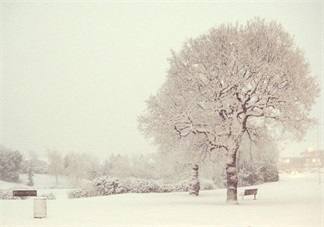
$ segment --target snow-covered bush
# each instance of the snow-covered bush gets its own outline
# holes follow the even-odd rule
[[[189,190],[189,186],[190,182],[189,180],[184,180],[179,182],[175,184],[174,183],[174,188],[172,192],[187,192]]]
[[[180,181],[176,183],[172,184],[168,184],[164,185],[163,189],[167,189],[169,190],[165,192],[187,192],[189,190],[190,180],[183,180],[181,181]]]
[[[128,190],[126,191],[133,193],[145,193],[162,192],[162,188],[158,183],[153,180],[141,179],[135,178],[125,179],[124,183]]]
[[[165,193],[172,192],[187,192],[189,189],[189,185],[190,181],[188,180],[184,180],[176,183],[171,183],[163,184],[161,187],[160,193],[161,192]]]
[[[161,192],[161,187],[159,184],[152,180],[142,179],[133,178],[123,179],[108,177],[101,177],[92,181],[88,187],[85,188],[89,190],[88,194],[91,196],[96,196],[116,194],[129,193],[142,193]]]
[[[252,166],[252,164],[246,161],[245,160],[240,168],[239,167],[238,176],[239,181],[238,184],[240,186],[246,186],[258,184],[263,182],[263,181],[262,177],[261,180],[256,167],[256,165]]]
[[[212,180],[202,179],[200,181],[200,190],[212,190],[217,189],[216,185],[214,184]]]
[[[265,183],[266,182],[275,182],[279,180],[279,172],[277,167],[271,164],[265,164],[259,169],[259,173],[263,178]]]
[[[253,172],[245,172],[243,171],[238,174],[239,181],[238,185],[241,186],[247,186],[254,185],[258,184],[263,183],[263,178]]]
[[[159,192],[164,193],[168,193],[173,191],[174,189],[174,188],[173,184],[163,184],[161,187],[161,191]]]
[[[140,179],[136,178],[120,179],[118,178],[105,176],[105,177],[96,178],[82,188],[74,190],[69,193],[69,198],[78,198],[99,196],[103,196],[115,194],[130,193],[156,193],[179,192],[187,192],[189,189],[189,185],[190,181],[188,180],[179,181],[179,182],[171,184],[164,184],[152,179]],[[211,180],[202,180],[201,185],[201,190],[211,190],[216,188],[216,187]]]
[[[188,180],[184,180],[179,182],[178,182],[174,184],[167,184],[165,188],[168,189],[169,189],[170,192],[186,192],[189,190],[189,186],[191,182]],[[215,184],[214,184],[212,180],[202,179],[200,181],[200,190],[212,190],[217,188]]]
[[[240,168],[239,171],[238,175],[239,179],[239,186],[246,186],[260,184],[266,182],[274,182],[279,180],[279,177],[278,170],[275,164],[269,163],[264,162],[266,161],[261,161],[257,163],[250,163],[245,161]]]
[[[76,198],[80,198],[89,197],[85,189],[83,188],[78,188],[80,189],[76,189],[70,192],[69,191],[68,198],[71,199]]]
[[[95,179],[88,184],[85,188],[87,192],[88,196],[102,196],[114,194],[118,194],[127,193],[129,190],[124,183],[124,182],[117,178],[113,177],[103,176],[105,177],[100,177]]]
[[[68,197],[71,198],[81,198],[86,197],[103,196],[115,194],[120,194],[129,192],[130,190],[125,184],[124,182],[117,178],[113,177],[103,176],[105,177],[100,177],[95,179],[81,188],[74,190],[70,192]]]
[[[216,188],[223,189],[221,188],[226,188],[226,175],[224,174],[222,175],[215,175],[213,178],[213,184],[214,184]]]
[[[1,191],[0,189],[0,199],[3,200],[14,200],[19,198],[13,196],[12,191]]]
[[[44,193],[40,196],[43,197],[44,197],[48,200],[55,200],[56,199],[55,195],[51,192],[52,193]]]

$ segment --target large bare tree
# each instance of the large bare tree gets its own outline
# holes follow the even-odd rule
[[[294,138],[301,138],[313,121],[310,117],[311,108],[319,92],[318,82],[310,74],[309,65],[305,59],[304,54],[295,44],[290,35],[277,22],[267,22],[261,19],[255,19],[244,25],[223,25],[213,28],[210,32],[195,39],[188,40],[179,53],[172,52],[169,69],[166,81],[158,92],[147,100],[147,110],[139,118],[139,128],[147,137],[151,137],[162,148],[182,147],[189,151],[204,155],[210,153],[226,156],[227,191],[227,203],[237,204],[237,160],[239,147],[245,134],[252,140],[256,140],[259,131],[265,130],[275,135],[284,131]]]

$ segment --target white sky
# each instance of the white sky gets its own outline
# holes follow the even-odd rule
[[[147,152],[156,149],[138,132],[136,119],[145,108],[145,100],[162,85],[168,68],[167,58],[170,57],[170,49],[178,51],[187,38],[193,38],[208,31],[211,27],[223,23],[243,23],[256,16],[280,22],[289,33],[295,37],[295,43],[304,50],[311,65],[312,73],[318,77],[323,89],[323,2],[300,2],[209,2],[115,2],[101,1],[97,2],[65,1],[50,2],[42,1],[2,1],[1,6],[1,93],[1,145],[24,152],[32,150],[41,153],[47,149],[56,149],[64,153],[73,151],[88,152],[107,157],[112,153],[120,153]],[[317,130],[312,130],[302,143],[287,143],[282,155],[297,154],[311,146],[317,147]],[[323,94],[314,111],[314,116],[320,119],[322,125],[319,128],[319,146],[323,150]]]

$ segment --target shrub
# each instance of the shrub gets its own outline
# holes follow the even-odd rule
[[[189,187],[189,180],[184,180],[177,183],[171,184],[159,184],[157,181],[145,179],[131,178],[121,180],[117,178],[105,176],[103,177],[97,178],[82,188],[74,190],[69,193],[69,198],[78,198],[98,196],[103,196],[115,194],[130,193],[156,193],[179,192],[184,192],[188,191]],[[208,180],[203,180],[201,183],[201,190],[211,190],[216,188],[212,181]]]
[[[86,191],[85,192],[84,188],[78,188],[80,189],[76,189],[70,192],[69,191],[68,198],[72,199],[75,198],[81,198],[88,197],[88,195]]]
[[[0,199],[3,200],[15,200],[19,198],[13,196],[12,191],[1,191],[0,189]]]
[[[212,180],[203,179],[201,180],[200,181],[200,189],[203,190],[213,190],[217,188],[215,184],[214,184]]]
[[[46,197],[47,200],[55,200],[56,199],[55,195],[51,192],[52,193],[45,193],[40,196],[42,197]]]
[[[189,180],[184,180],[179,182],[175,184],[174,185],[174,190],[171,192],[187,192],[189,190],[189,186],[190,182]]]
[[[175,191],[174,190],[174,188],[173,184],[163,184],[161,187],[161,191],[159,192],[163,193],[167,193]]]
[[[127,192],[127,190],[124,186],[122,182],[117,178],[114,178],[105,176],[103,177],[102,177],[94,179],[86,189],[90,192],[87,193],[91,196],[101,196],[115,194],[119,194]]]
[[[136,193],[143,193],[162,192],[162,188],[159,184],[152,180],[142,179],[132,178],[124,181],[124,183],[128,190],[127,191],[127,192]]]
[[[222,175],[217,175],[213,177],[213,184],[214,184],[216,188],[226,188],[226,175],[224,174],[220,174]]]
[[[261,176],[263,177],[265,183],[266,182],[275,182],[279,180],[279,174],[278,170],[276,166],[269,164],[265,164],[267,165],[262,166],[259,170]]]
[[[262,177],[258,174],[257,175],[257,170],[256,170],[249,165],[250,166],[246,166],[240,169],[238,174],[239,182],[238,184],[241,186],[246,186],[258,184],[263,182],[263,181]]]
[[[277,167],[273,164],[264,162],[257,163],[253,165],[250,163],[246,162],[245,161],[241,167],[240,167],[238,175],[239,181],[239,185],[241,186],[245,186],[254,185],[266,182],[272,182],[277,181],[279,180],[279,176]]]

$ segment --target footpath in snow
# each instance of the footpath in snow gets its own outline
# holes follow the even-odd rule
[[[289,226],[324,227],[324,203],[323,195],[324,191],[323,180],[320,186],[318,174],[302,173],[297,175],[285,174],[281,175],[279,182],[265,184],[246,188],[258,188],[257,200],[253,200],[253,196],[247,197],[242,201],[239,196],[240,205],[225,205],[226,190],[202,191],[199,197],[190,196],[186,193],[144,194],[126,194],[78,199],[68,199],[61,196],[56,200],[47,201],[47,219],[33,219],[33,199],[21,200],[0,200],[0,226],[145,226],[217,226],[254,227],[259,226],[280,227]],[[245,188],[239,188],[240,193]],[[63,193],[58,190],[53,193]]]

